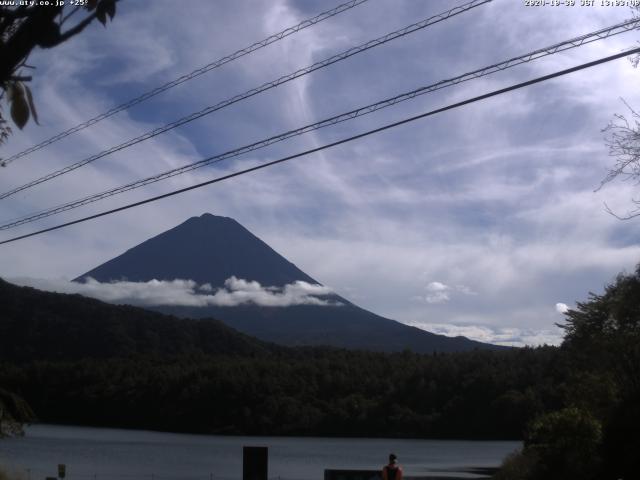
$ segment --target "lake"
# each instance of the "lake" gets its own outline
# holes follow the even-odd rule
[[[145,431],[48,425],[32,425],[26,429],[26,437],[0,439],[0,465],[24,472],[24,480],[43,480],[47,476],[57,476],[57,463],[67,464],[67,480],[80,480],[239,480],[242,476],[242,446],[269,446],[269,478],[276,480],[322,480],[325,468],[350,469],[378,469],[384,465],[390,452],[396,453],[407,477],[435,475],[475,478],[472,474],[462,475],[453,474],[469,467],[497,467],[504,457],[521,446],[519,441],[460,441],[358,438],[354,439],[283,437],[240,437],[179,434]]]

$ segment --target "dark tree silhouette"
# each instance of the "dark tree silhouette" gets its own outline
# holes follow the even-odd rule
[[[117,0],[84,0],[71,2],[61,2],[54,0],[49,0],[49,5],[21,5],[13,7],[0,7],[0,99],[5,98],[10,109],[11,120],[22,130],[30,118],[38,122],[32,94],[27,84],[31,79],[31,75],[25,75],[23,70],[35,68],[27,64],[28,57],[35,48],[52,48],[65,42],[80,33],[96,19],[106,26],[106,20],[114,18]],[[5,141],[12,130],[0,110],[0,144]],[[84,17],[76,20],[84,10]]]
[[[35,415],[29,406],[22,398],[15,394],[4,389],[0,388],[0,439],[4,436],[22,434],[22,424],[35,420]]]

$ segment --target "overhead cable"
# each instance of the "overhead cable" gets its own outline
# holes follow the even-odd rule
[[[0,241],[0,245],[17,241],[108,215],[160,200],[206,186],[279,164],[368,136],[450,110],[535,84],[618,59],[634,54],[640,53],[640,47],[550,74],[494,91],[408,118],[349,137],[292,155],[203,182],[160,195],[92,215],[23,235]]]
[[[444,12],[428,18],[352,48],[272,81],[263,84],[257,87],[181,118],[173,122],[157,128],[125,142],[84,159],[6,192],[0,194],[0,199],[6,198],[19,192],[75,170],[113,153],[120,151],[169,131],[183,125],[256,95],[328,66],[389,42],[448,19],[452,17],[468,11],[473,8],[492,2],[494,0],[475,0],[450,9]]]
[[[635,19],[558,43],[485,67],[448,79],[444,80],[404,93],[289,131],[180,167],[95,194],[78,199],[15,219],[7,221],[0,226],[0,231],[12,228],[92,203],[103,199],[148,185],[244,154],[257,150],[290,138],[366,115],[425,94],[498,72],[550,55],[589,43],[640,27],[640,19]]]
[[[18,159],[43,148],[129,108],[190,80],[263,48],[298,32],[364,3],[370,0],[351,0],[332,9],[321,13],[259,41],[192,71],[140,95],[84,122],[74,126],[24,150],[19,152],[0,162],[6,165]]]

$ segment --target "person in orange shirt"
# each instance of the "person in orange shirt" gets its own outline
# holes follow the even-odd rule
[[[402,467],[398,464],[396,455],[392,453],[389,456],[389,463],[383,467],[382,474],[382,480],[402,480],[403,476],[403,472]]]

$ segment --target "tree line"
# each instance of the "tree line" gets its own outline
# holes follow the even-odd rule
[[[567,313],[562,346],[456,353],[415,354],[409,351],[391,354],[316,347],[288,348],[262,342],[240,334],[214,320],[184,320],[131,307],[115,306],[73,295],[58,295],[0,283],[0,300],[6,308],[0,321],[0,386],[25,398],[41,421],[75,424],[217,434],[347,436],[487,439],[524,439],[523,450],[507,459],[496,478],[516,480],[555,479],[605,479],[632,478],[640,468],[637,456],[640,444],[640,268],[630,275],[621,275],[599,295],[592,295]]]

